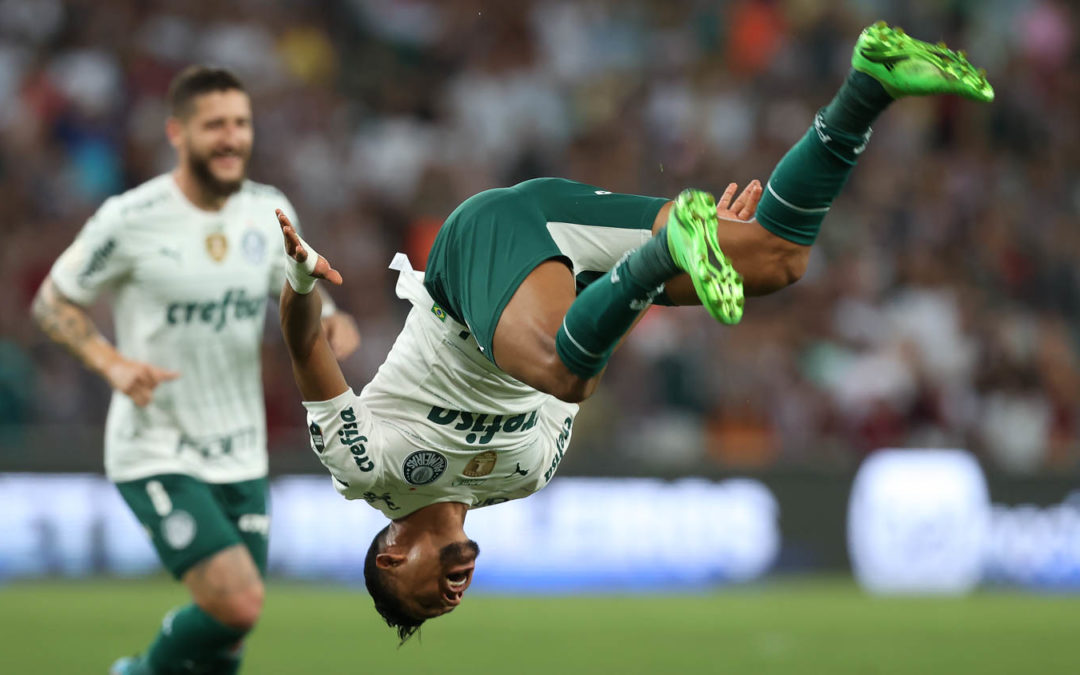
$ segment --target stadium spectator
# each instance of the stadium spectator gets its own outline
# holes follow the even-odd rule
[[[311,237],[343,246],[334,264],[366,272],[341,301],[366,325],[367,342],[345,366],[349,379],[367,380],[385,353],[400,321],[391,293],[393,277],[373,264],[406,247],[425,217],[440,220],[455,203],[482,189],[541,175],[565,175],[629,192],[673,195],[683,185],[712,185],[764,175],[821,100],[820,92],[846,69],[845,38],[876,17],[964,45],[989,68],[1000,96],[986,109],[943,100],[899,109],[876,136],[846,194],[838,200],[807,276],[787,294],[749,303],[742,331],[754,331],[754,342],[706,330],[693,319],[665,320],[657,308],[656,330],[639,330],[616,359],[637,360],[634,386],[611,387],[600,394],[618,405],[592,407],[607,433],[578,435],[577,444],[603,443],[604,453],[576,452],[563,470],[585,469],[590,456],[636,461],[643,429],[680,440],[678,472],[710,458],[796,465],[848,466],[876,444],[967,446],[1006,470],[1066,470],[1080,466],[1080,390],[1062,375],[1080,355],[1080,131],[1078,9],[1056,0],[910,4],[871,0],[829,3],[603,1],[480,3],[470,0],[330,0],[320,3],[210,2],[11,0],[0,4],[0,196],[9,214],[0,279],[16,293],[0,302],[0,332],[34,360],[40,379],[72,383],[66,387],[39,386],[23,417],[41,424],[58,405],[86,423],[102,418],[102,390],[46,351],[24,321],[34,288],[105,191],[131,187],[163,170],[170,158],[158,131],[161,94],[184,62],[214,57],[253,81],[260,134],[276,140],[256,150],[256,179],[281,186],[318,230]],[[672,340],[683,344],[682,373],[747,373],[738,379],[718,378],[699,397],[673,397],[659,418],[647,391],[678,389],[654,366]],[[745,413],[771,433],[721,435],[731,445],[746,437],[754,447],[716,451],[717,421]],[[287,386],[267,392],[276,430],[301,423]],[[1023,438],[1004,438],[987,427],[988,411],[1003,406],[1025,422]],[[853,388],[879,379],[873,411],[847,406]],[[751,40],[750,62],[732,64],[733,45]],[[900,251],[942,262],[938,270],[921,270]],[[1028,338],[1001,334],[1003,319],[1037,334]],[[367,246],[349,245],[342,233],[363,228]],[[222,48],[222,35],[240,38],[252,51]],[[270,343],[267,358],[285,368],[281,345]],[[753,37],[735,31],[745,21],[756,22]],[[904,335],[879,335],[906,321]],[[732,401],[736,381],[749,400]],[[857,250],[859,265],[842,264]]]

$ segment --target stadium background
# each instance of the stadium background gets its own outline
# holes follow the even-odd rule
[[[857,31],[881,17],[915,35],[965,47],[989,72],[999,98],[989,107],[947,98],[906,102],[889,110],[825,225],[805,279],[777,296],[753,300],[740,327],[718,328],[700,311],[654,309],[616,356],[599,394],[584,407],[559,477],[750,477],[767,485],[779,503],[780,542],[771,574],[846,573],[845,516],[853,472],[867,454],[881,447],[956,447],[972,451],[985,469],[994,503],[1049,505],[1067,501],[1080,467],[1080,215],[1080,53],[1076,4],[1050,1],[577,1],[381,0],[295,1],[1,0],[0,5],[0,196],[5,220],[0,262],[0,474],[99,472],[107,388],[31,325],[27,307],[49,266],[103,199],[168,169],[174,159],[164,139],[162,96],[171,76],[190,61],[233,67],[252,91],[257,129],[251,178],[280,186],[295,204],[311,240],[333,255],[348,282],[334,297],[359,320],[365,343],[344,369],[353,384],[365,382],[384,357],[408,306],[394,298],[386,263],[400,249],[420,266],[440,220],[461,200],[479,190],[541,175],[565,176],[619,191],[671,196],[687,184],[720,190],[727,182],[763,178],[842,80]],[[762,634],[688,651],[722,661],[745,648],[745,669],[828,663],[831,672],[904,672],[904,637],[956,667],[995,665],[1013,673],[1001,652],[983,662],[949,661],[949,645],[926,639],[951,611],[955,623],[1008,630],[1007,645],[1042,636],[1043,656],[1014,662],[1056,673],[1053,649],[1068,646],[1053,615],[1076,601],[1010,596],[1000,618],[982,605],[867,605],[841,581],[718,597],[717,605],[680,610],[667,645],[742,628],[725,614],[769,607],[789,617],[786,629],[764,612]],[[272,470],[277,475],[320,471],[303,435],[302,414],[279,336],[271,324],[264,346]],[[813,609],[887,617],[878,626],[897,642],[867,642],[865,661],[838,661],[799,630],[814,620],[776,603],[790,592]],[[94,616],[95,587],[16,584],[0,591],[1,624],[14,631],[26,617]],[[487,596],[427,633],[430,652],[476,634],[495,642],[507,623],[533,625]],[[381,643],[389,641],[369,615],[366,597],[350,592],[335,619]],[[592,610],[612,624],[617,614],[564,599],[537,613],[559,623]],[[152,586],[102,586],[109,598],[170,593]],[[631,662],[644,669],[665,650],[661,638]],[[311,594],[289,588],[280,593],[301,608]],[[153,626],[164,600],[131,625]],[[650,624],[669,611],[652,606],[639,617]],[[32,668],[26,672],[89,672],[93,669]],[[93,316],[108,327],[109,314],[100,306]],[[837,636],[858,629],[837,621]],[[116,642],[121,652],[142,639]],[[64,572],[63,560],[43,571]]]

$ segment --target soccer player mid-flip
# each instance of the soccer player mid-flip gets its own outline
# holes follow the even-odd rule
[[[615,347],[650,303],[702,304],[713,317],[729,325],[741,320],[744,296],[770,293],[799,280],[823,219],[868,140],[872,121],[897,97],[950,93],[988,102],[994,97],[986,78],[959,54],[911,38],[881,22],[861,33],[852,57],[853,69],[832,102],[817,114],[809,131],[781,160],[764,188],[753,181],[733,203],[736,187],[731,185],[716,205],[708,193],[686,189],[675,201],[620,194],[557,178],[533,179],[509,188],[489,190],[467,199],[449,216],[436,238],[422,280],[400,253],[392,266],[400,271],[396,293],[415,305],[384,364],[358,397],[349,389],[321,329],[319,295],[311,292],[318,278],[340,285],[342,276],[299,237],[284,212],[277,212],[288,256],[286,287],[281,296],[282,327],[309,418],[310,441],[344,497],[365,500],[392,520],[371,542],[363,570],[377,610],[404,641],[426,620],[457,607],[471,581],[478,547],[462,529],[467,510],[527,496],[547,485],[566,451],[578,403],[591,396]]]

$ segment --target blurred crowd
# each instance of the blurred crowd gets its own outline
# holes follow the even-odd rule
[[[27,315],[31,298],[52,262],[102,200],[169,169],[175,159],[164,137],[163,95],[171,77],[186,64],[203,61],[233,68],[251,89],[257,125],[251,178],[280,186],[295,204],[307,233],[347,276],[336,299],[359,320],[365,344],[344,366],[356,388],[375,371],[399,329],[408,304],[394,298],[387,262],[400,249],[422,268],[434,231],[459,201],[478,191],[542,175],[565,176],[616,191],[672,196],[688,185],[722,191],[729,181],[763,180],[843,80],[858,30],[881,17],[915,35],[964,47],[989,73],[999,98],[989,107],[950,98],[905,101],[886,112],[843,195],[833,204],[803,281],[777,295],[749,300],[744,321],[736,328],[720,327],[699,310],[654,308],[616,356],[599,394],[583,407],[566,469],[639,467],[691,471],[696,467],[849,466],[875,447],[969,447],[990,465],[1017,472],[1076,470],[1080,462],[1080,68],[1080,9],[1065,0],[515,0],[231,0],[0,0],[0,194],[4,223],[0,262],[0,425],[101,424],[106,388],[34,328]],[[302,424],[302,410],[273,325],[265,347],[269,418],[277,439]],[[102,327],[112,323],[104,306],[93,313]]]

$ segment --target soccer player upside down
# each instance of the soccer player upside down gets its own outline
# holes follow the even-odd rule
[[[414,304],[403,329],[378,373],[357,397],[348,386],[320,327],[320,298],[311,291],[318,278],[340,285],[342,276],[298,236],[285,212],[277,212],[288,258],[286,286],[281,296],[282,327],[309,420],[312,447],[332,474],[334,487],[347,498],[366,500],[391,520],[371,543],[363,570],[377,609],[404,642],[425,620],[455,609],[471,582],[479,548],[462,529],[467,510],[528,496],[548,484],[566,450],[578,404],[592,395],[614,349],[649,304],[700,304],[719,321],[734,325],[743,315],[743,296],[771,293],[799,280],[823,219],[869,139],[871,122],[896,98],[948,93],[988,102],[994,95],[983,73],[943,45],[929,46],[879,22],[862,32],[855,47],[850,75],[832,101],[816,115],[806,135],[782,158],[764,188],[754,180],[734,201],[736,186],[731,184],[716,204],[708,193],[687,189],[674,200],[619,194],[569,180],[544,178],[481,193],[466,200],[446,220],[433,244],[425,274],[414,273],[404,256],[395,257],[398,295]]]

